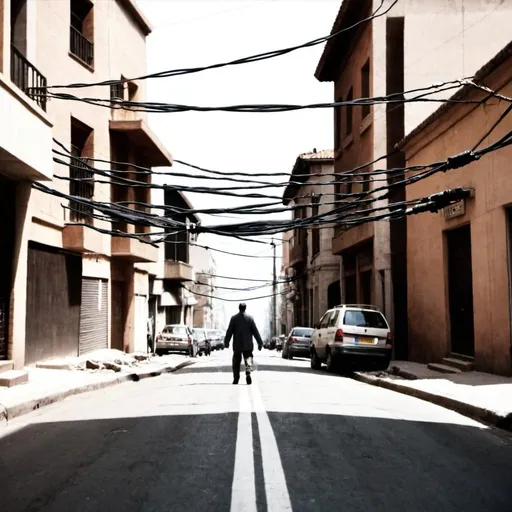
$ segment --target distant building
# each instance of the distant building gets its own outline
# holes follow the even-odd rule
[[[333,255],[332,250],[333,226],[328,224],[321,224],[306,228],[297,227],[288,238],[287,253],[283,259],[284,263],[287,267],[282,269],[289,282],[287,303],[292,305],[293,323],[288,328],[299,325],[304,326],[313,326],[327,309],[340,303],[339,258]],[[334,190],[334,184],[325,184],[333,181],[334,161],[332,150],[315,151],[302,154],[297,158],[291,174],[290,181],[283,194],[283,204],[294,208],[292,213],[294,220],[298,221],[331,212]]]

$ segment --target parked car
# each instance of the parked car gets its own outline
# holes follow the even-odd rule
[[[292,359],[295,356],[302,356],[309,357],[310,353],[310,342],[312,334],[315,330],[313,328],[303,327],[293,327],[283,345],[282,358]]]
[[[210,339],[211,349],[214,350],[223,350],[224,348],[224,337],[222,331],[218,330],[207,330],[207,334],[209,339]]]
[[[194,338],[197,342],[198,348],[198,355],[200,356],[205,355],[209,356],[211,353],[211,348],[210,341],[207,334],[206,330],[203,328],[192,328]]]
[[[275,347],[277,351],[281,351],[283,347],[284,342],[286,338],[286,336],[285,335],[281,335],[277,337],[276,338],[276,343]]]
[[[329,372],[343,366],[343,363],[351,363],[361,369],[385,370],[389,366],[392,350],[392,334],[386,319],[380,310],[374,306],[364,305],[341,305],[327,311],[322,317],[318,323],[311,338],[310,358],[312,369],[319,369],[322,363],[326,364]]]
[[[158,334],[155,340],[155,353],[160,354],[164,352],[182,352],[186,353],[192,357],[196,356],[198,352],[198,346],[193,336],[192,330],[187,325],[173,324],[171,325],[166,325],[160,334]]]

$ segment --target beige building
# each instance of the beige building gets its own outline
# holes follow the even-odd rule
[[[315,227],[294,229],[287,243],[288,253],[284,259],[286,265],[285,273],[290,281],[290,288],[286,302],[292,306],[293,316],[293,324],[286,327],[301,326],[313,326],[327,309],[340,303],[339,258],[333,255],[332,249],[333,227],[328,224],[322,224]],[[297,207],[293,209],[293,218],[298,221],[314,216],[325,214],[331,212],[334,190],[334,184],[319,184],[333,182],[334,164],[333,150],[315,151],[301,154],[296,160],[290,179],[283,196],[283,202],[286,206]]]
[[[145,167],[170,166],[173,159],[148,127],[145,113],[96,107],[80,102],[44,98],[45,85],[98,81],[144,75],[146,71],[146,38],[152,28],[132,0],[108,0],[91,2],[87,0],[0,0],[0,203],[7,234],[2,239],[0,286],[0,359],[10,361],[17,368],[49,358],[82,354],[94,349],[108,347],[131,351],[147,349],[148,299],[156,292],[150,284],[155,270],[148,265],[158,261],[158,248],[133,238],[103,234],[96,229],[110,230],[111,224],[97,218],[89,205],[79,199],[107,202],[127,201],[130,207],[145,211],[151,200],[149,189],[83,181],[92,175],[84,163],[112,172],[115,176],[148,183],[148,175],[135,174],[133,166],[95,162],[89,159],[124,162]],[[65,90],[76,95],[143,101],[146,97],[146,82]],[[120,233],[151,235],[147,226],[118,221],[111,226]],[[52,163],[52,136],[65,147],[53,146],[70,165]],[[38,180],[64,196],[55,197],[34,189],[31,184]],[[89,224],[93,229],[75,224]]]
[[[359,98],[379,97],[425,87],[438,83],[470,76],[510,40],[508,25],[512,14],[512,0],[434,0],[430,1],[400,0],[389,12],[331,39],[326,45],[315,74],[318,80],[334,82],[334,101],[348,101]],[[342,258],[342,302],[373,304],[381,308],[391,324],[395,341],[395,358],[408,358],[407,325],[406,221],[365,223],[347,230],[339,226],[334,230],[333,252]],[[345,194],[368,193],[380,186],[401,180],[404,175],[375,174],[367,178],[342,176],[362,165],[361,172],[404,167],[403,155],[393,150],[396,144],[436,108],[436,103],[419,103],[367,105],[334,109],[335,169],[340,181],[335,192]],[[354,25],[375,13],[381,4],[381,0],[343,0],[331,33]],[[393,187],[391,197],[372,202],[371,207],[382,207],[405,198],[405,188]],[[392,0],[385,0],[379,15],[392,5]],[[445,99],[450,93],[437,94]]]
[[[147,265],[147,269],[150,275],[149,282],[149,325],[150,333],[153,339],[160,333],[167,324],[186,324],[192,326],[194,322],[194,311],[199,299],[191,292],[193,283],[196,278],[193,259],[194,252],[197,248],[190,244],[192,238],[188,232],[170,227],[165,230],[167,232],[165,242],[158,245],[157,262]],[[152,189],[152,205],[164,205],[165,209],[155,208],[153,213],[189,226],[198,222],[199,218],[193,214],[183,214],[177,213],[183,210],[191,210],[192,206],[185,196],[177,191],[158,189]],[[152,182],[162,185],[170,181],[168,176],[155,174]]]
[[[512,148],[508,146],[488,154],[466,167],[437,174],[407,187],[407,200],[424,197],[443,190],[461,187],[474,190],[474,197],[461,201],[436,214],[413,215],[408,221],[407,236],[409,336],[410,352],[414,359],[428,363],[439,363],[449,355],[463,355],[465,360],[473,361],[477,370],[512,375],[512,296],[512,176],[510,172]],[[479,146],[479,150],[490,146],[512,132],[512,114],[508,113],[499,124],[495,124],[510,105],[509,101],[492,98],[480,104],[445,104],[408,135],[401,145],[408,167],[443,160],[472,148],[488,133]],[[512,42],[481,69],[475,76],[475,82],[484,84],[508,98],[512,98]],[[458,100],[483,101],[488,94],[466,85],[453,98]]]

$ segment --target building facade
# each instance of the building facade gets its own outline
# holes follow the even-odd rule
[[[512,177],[510,173],[512,150],[509,146],[488,154],[466,167],[435,175],[407,186],[407,200],[426,196],[443,190],[461,187],[473,190],[473,197],[461,201],[436,214],[426,213],[411,217],[408,222],[408,271],[409,339],[412,358],[425,362],[438,362],[452,354],[473,358],[477,370],[507,375],[512,374],[512,280]],[[486,99],[487,93],[467,85],[455,94],[454,100],[482,101],[482,104],[446,104],[434,113],[407,137],[401,145],[408,166],[440,161],[472,148],[485,136],[478,149],[490,146],[512,132],[512,114],[508,114],[496,125],[511,103],[497,98]],[[512,45],[511,43],[475,75],[475,83],[481,83],[508,98],[512,98]]]
[[[198,245],[191,247],[191,259],[195,272],[195,281],[192,289],[197,303],[194,307],[193,314],[193,319],[194,327],[201,327],[209,329],[215,329],[217,324],[215,317],[214,305],[216,265],[210,250]]]
[[[414,0],[400,1],[386,13],[392,2],[376,0],[343,0],[331,33],[357,24],[377,12],[380,16],[347,31],[328,42],[316,70],[317,80],[334,82],[334,101],[341,101],[398,94],[398,99],[407,91],[472,75],[479,67],[508,42],[505,26],[510,17],[512,6],[509,2],[472,0],[419,2]],[[336,188],[342,206],[344,202],[356,199],[369,198],[373,191],[382,185],[392,185],[389,197],[378,199],[385,191],[373,193],[374,201],[369,205],[358,202],[358,209],[379,208],[405,199],[405,187],[393,184],[403,179],[403,173],[377,173],[382,169],[399,169],[404,167],[403,155],[394,149],[396,144],[435,109],[435,103],[385,103],[335,108],[334,117],[335,168],[339,182]],[[395,358],[408,358],[407,323],[407,229],[405,219],[392,222],[371,222],[346,229],[341,224],[334,229],[333,252],[342,258],[342,300],[346,303],[374,304],[384,311],[394,331]],[[497,37],[489,42],[488,33],[497,33]],[[436,96],[446,97],[445,93]]]
[[[126,201],[129,208],[148,212],[150,175],[137,173],[135,166],[151,168],[172,165],[172,157],[147,126],[145,113],[119,109],[106,109],[80,102],[46,98],[44,86],[57,84],[84,83],[144,75],[146,71],[146,38],[152,28],[132,0],[114,0],[90,2],[86,0],[53,1],[0,0],[0,147],[1,203],[9,234],[2,242],[5,263],[0,292],[0,359],[11,361],[16,368],[57,357],[74,356],[96,349],[110,347],[128,351],[147,351],[147,326],[151,276],[148,264],[158,261],[158,249],[149,243],[151,236],[149,227],[120,219],[112,224],[98,218],[88,201],[113,202]],[[146,83],[139,81],[64,91],[78,95],[139,101],[146,100]],[[93,180],[94,174],[88,165],[108,173],[102,184]],[[45,193],[31,184],[42,179],[53,194]],[[135,180],[138,186],[121,185],[121,179]],[[121,236],[113,236],[99,231],[112,229]]]
[[[283,247],[287,252],[282,262],[287,265],[283,270],[284,278],[290,282],[286,291],[286,313],[288,317],[288,306],[291,305],[293,324],[286,327],[315,325],[326,310],[340,303],[340,273],[339,258],[332,253],[333,226],[329,224],[321,224],[317,226],[305,228],[297,227],[287,237]],[[334,172],[333,150],[315,151],[299,155],[292,170],[290,181],[283,194],[283,203],[293,208],[292,213],[294,220],[300,223],[300,220],[331,213],[334,194],[333,176]]]

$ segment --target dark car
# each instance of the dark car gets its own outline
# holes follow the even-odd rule
[[[294,327],[290,332],[283,346],[282,358],[292,359],[295,356],[309,357],[310,353],[310,340],[314,330],[313,328],[301,327]]]
[[[209,356],[211,353],[211,347],[210,340],[206,331],[204,328],[193,328],[193,338],[197,341],[198,349],[198,355],[205,355]]]

